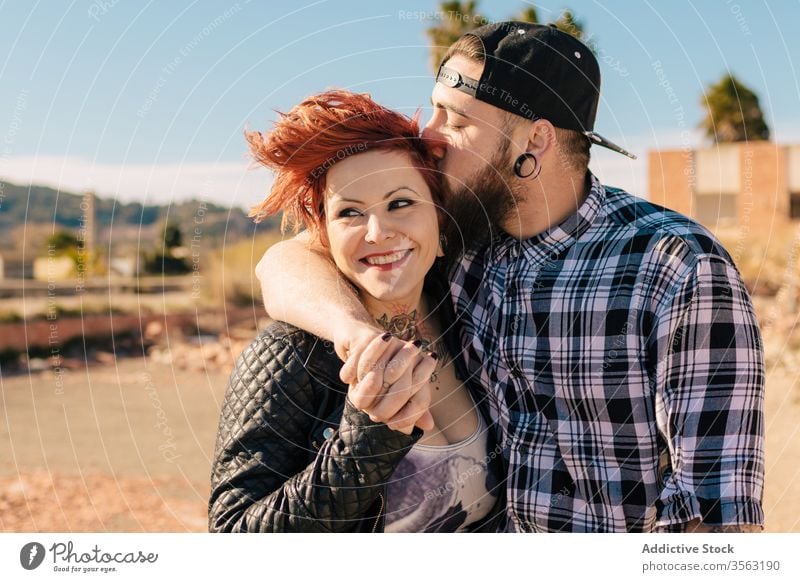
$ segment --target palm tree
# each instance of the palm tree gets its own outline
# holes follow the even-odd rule
[[[756,94],[736,79],[732,74],[728,74],[719,82],[708,89],[702,99],[702,103],[706,110],[706,115],[700,125],[710,139],[715,143],[761,140],[767,140],[770,136],[770,130],[766,123]]]
[[[538,13],[535,7],[531,6],[524,9],[515,16],[513,20],[535,24],[539,23]]]
[[[594,51],[591,40],[586,35],[583,22],[578,19],[570,9],[564,9],[558,19],[552,22],[558,29],[571,35],[585,43]]]
[[[183,235],[179,226],[172,222],[168,222],[163,226],[162,235],[163,245],[165,249],[169,250],[183,246]]]
[[[449,47],[464,34],[489,22],[486,18],[477,11],[477,0],[467,1],[448,1],[440,3],[437,19],[438,23],[428,28],[426,33],[431,42],[431,67],[435,74],[440,64]],[[552,23],[561,30],[568,33],[585,42],[594,50],[585,33],[583,23],[577,19],[571,10],[565,9],[559,18]],[[530,6],[525,8],[515,15],[511,20],[533,23],[539,23],[538,13],[535,7]]]
[[[60,230],[55,232],[47,238],[46,244],[46,248],[49,253],[60,254],[78,250],[80,246],[80,242],[76,235],[68,231]]]
[[[476,11],[477,2],[473,0],[463,2],[457,1],[441,2],[438,13],[438,24],[428,28],[426,33],[431,42],[431,68],[436,72],[449,47],[464,34],[479,27],[489,21]]]

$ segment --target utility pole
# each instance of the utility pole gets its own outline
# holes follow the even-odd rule
[[[82,243],[80,253],[82,265],[79,265],[79,276],[84,282],[93,276],[93,262],[95,255],[95,195],[93,191],[86,191],[81,202],[81,209],[82,213],[79,239]]]

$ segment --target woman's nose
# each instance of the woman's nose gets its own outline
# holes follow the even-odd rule
[[[377,214],[371,214],[368,219],[367,232],[365,238],[368,243],[372,244],[376,244],[388,239],[393,238],[395,233],[388,221],[384,218],[379,217]]]

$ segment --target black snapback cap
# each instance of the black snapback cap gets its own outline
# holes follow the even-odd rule
[[[581,132],[593,143],[635,159],[634,155],[599,135],[593,131],[600,95],[600,68],[592,51],[582,42],[552,25],[548,26],[512,21],[485,25],[465,34],[480,39],[486,56],[483,72],[479,80],[468,78],[443,64],[438,71],[437,81],[462,91],[481,101],[528,119],[546,119],[557,127]]]

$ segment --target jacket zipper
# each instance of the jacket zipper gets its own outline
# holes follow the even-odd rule
[[[384,510],[384,504],[385,506],[383,493],[378,493],[379,497],[381,501],[381,503],[379,511],[377,517],[373,526],[372,533],[375,533],[377,529],[379,522]]]

